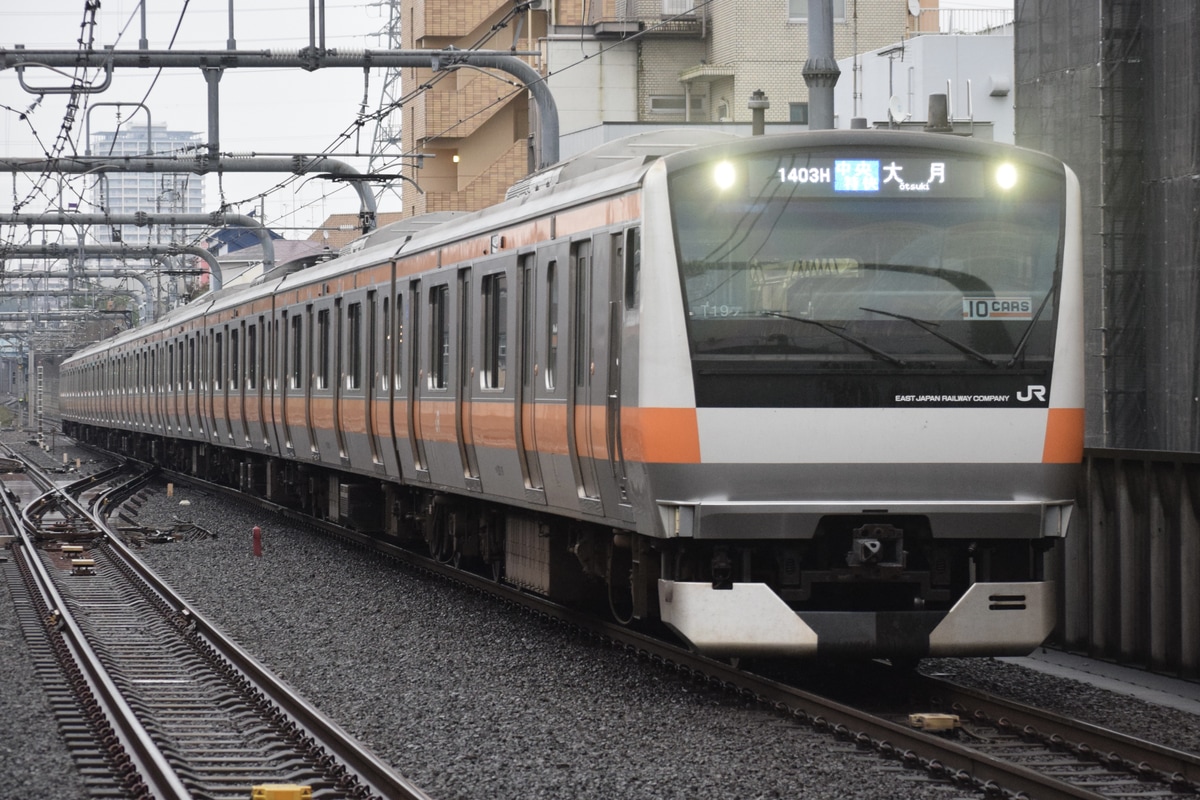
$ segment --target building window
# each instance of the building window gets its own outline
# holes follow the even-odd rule
[[[662,0],[662,16],[667,17],[690,14],[694,13],[694,0]]]
[[[806,102],[791,102],[789,105],[789,123],[809,124],[809,104]]]
[[[807,23],[809,15],[809,6],[810,0],[788,0],[789,22]],[[846,18],[846,0],[831,0],[833,17],[835,22],[844,22]]]
[[[685,101],[688,95],[681,94],[677,95],[655,95],[649,97],[649,110],[651,114],[670,115],[683,115],[685,111]],[[706,96],[697,94],[690,95],[691,103],[691,114],[696,115],[703,115],[707,109]]]

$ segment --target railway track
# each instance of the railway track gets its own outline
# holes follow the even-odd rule
[[[840,688],[807,690],[804,676],[781,679],[758,674],[731,664],[695,655],[670,642],[547,601],[497,582],[493,576],[468,573],[388,542],[209,484],[178,475],[177,479],[217,493],[224,492],[283,515],[299,525],[318,529],[428,573],[434,574],[605,641],[694,681],[712,683],[741,696],[752,698],[799,724],[810,726],[862,749],[988,797],[1106,799],[1178,796],[1197,792],[1200,760],[1190,754],[1007,701],[932,678],[908,674],[880,665],[867,665],[868,671]],[[947,732],[916,727],[908,716],[915,712],[938,712],[958,719]],[[905,699],[901,707],[864,695],[846,691],[846,686],[885,685],[888,697]]]
[[[279,784],[310,787],[314,798],[423,798],[427,797],[271,675],[248,654],[229,641],[152,574],[77,496],[90,493],[94,507],[106,507],[118,494],[131,491],[146,475],[132,477],[113,471],[62,488],[27,460],[21,476],[6,475],[3,499],[7,525],[17,538],[13,562],[4,565],[4,576],[16,598],[19,617],[69,747],[93,797],[247,799],[256,785]],[[21,509],[16,498],[32,497]]]

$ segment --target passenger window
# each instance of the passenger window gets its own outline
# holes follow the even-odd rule
[[[429,294],[430,312],[430,355],[429,388],[436,389],[446,389],[450,355],[448,306],[448,286],[431,287]]]
[[[256,325],[250,325],[247,329],[247,389],[252,390],[257,389],[258,373],[258,342],[257,333],[258,329]]]
[[[505,274],[484,276],[482,284],[483,306],[483,371],[481,376],[483,388],[501,390],[505,385],[507,336],[506,323],[507,288]]]
[[[347,389],[359,389],[362,385],[362,303],[353,303],[348,306],[347,312],[348,328],[346,378]]]
[[[302,346],[303,318],[295,315],[291,320],[291,364],[290,387],[294,389],[302,388],[303,364],[302,358],[303,352]]]
[[[547,270],[547,314],[545,384],[547,389],[553,391],[555,387],[556,370],[558,357],[558,332],[559,328],[558,309],[558,295],[556,262],[550,261]]]
[[[328,309],[322,309],[317,312],[317,352],[316,389],[329,389],[330,357],[330,315]]]
[[[233,328],[230,332],[230,388],[234,390],[238,390],[240,385],[240,352],[239,331]]]

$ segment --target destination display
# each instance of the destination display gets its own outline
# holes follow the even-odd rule
[[[978,198],[985,195],[985,167],[981,161],[939,157],[898,155],[830,157],[799,154],[793,157],[784,156],[750,161],[746,167],[750,191],[761,195],[780,196],[785,189],[787,196],[813,197],[902,197]]]

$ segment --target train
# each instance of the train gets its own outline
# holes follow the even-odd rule
[[[697,130],[663,130],[617,140],[521,180],[500,203],[480,211],[425,214],[371,231],[320,264],[266,274],[248,286],[224,288],[75,353],[61,365],[60,405],[65,433],[378,536],[428,549],[434,557],[560,602],[595,606],[623,623],[669,630],[696,651],[719,658],[849,659],[1028,654],[1053,631],[1057,598],[1046,555],[1068,534],[1084,441],[1082,244],[1079,184],[1069,167],[1043,153],[954,135],[896,130],[815,131],[747,137]]]

